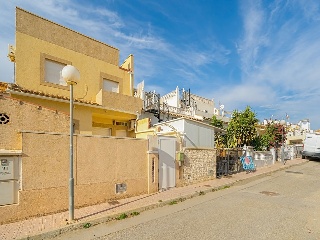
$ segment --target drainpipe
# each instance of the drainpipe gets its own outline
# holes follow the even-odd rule
[[[133,89],[132,84],[133,82],[132,77],[133,79],[133,74],[134,74],[132,70],[129,70],[128,72],[130,75],[130,93],[131,95],[129,96],[133,96]]]

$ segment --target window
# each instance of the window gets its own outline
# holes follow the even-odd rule
[[[40,74],[40,84],[56,88],[63,89],[67,89],[67,85],[63,79],[61,73],[63,68],[67,65],[72,65],[72,62],[53,56],[43,53],[41,53]]]
[[[45,76],[44,81],[47,82],[55,84],[60,85],[66,86],[66,83],[62,77],[62,73],[61,75],[62,69],[67,65],[60,63],[56,62],[51,60],[45,59]]]
[[[103,79],[103,90],[106,91],[119,93],[119,83],[117,82],[106,79]]]

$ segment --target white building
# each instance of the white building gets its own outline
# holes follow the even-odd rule
[[[171,120],[164,122],[159,123],[154,125],[157,130],[157,134],[162,135],[175,135],[182,146],[182,147],[193,148],[215,148],[214,141],[216,131],[217,132],[226,132],[223,130],[215,127],[205,123],[185,118],[179,118],[177,119]]]
[[[163,114],[169,113],[173,113],[171,114],[183,117],[181,116],[188,116],[195,119],[202,120],[207,119],[211,119],[214,114],[218,119],[219,119],[225,122],[230,122],[229,118],[225,117],[224,114],[225,113],[223,105],[216,107],[213,99],[208,99],[191,93],[190,90],[183,90],[185,89],[180,90],[178,85],[175,90],[165,95],[160,98],[160,102],[162,107]]]

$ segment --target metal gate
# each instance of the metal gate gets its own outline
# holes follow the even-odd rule
[[[175,164],[176,142],[176,138],[172,137],[159,137],[159,190],[165,190],[169,188],[175,187],[176,182],[175,179]]]
[[[243,154],[243,150],[242,149],[238,149],[234,148],[236,149],[217,149],[217,158],[216,173],[216,177],[219,178],[243,171],[244,170],[242,164],[240,160],[240,158]]]

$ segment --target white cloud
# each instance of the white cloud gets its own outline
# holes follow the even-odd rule
[[[242,39],[240,41],[239,48],[242,48],[238,51],[242,65],[242,77],[239,83],[231,87],[221,98],[231,106],[235,108],[242,105],[242,109],[246,103],[247,104],[257,109],[262,118],[272,114],[282,117],[287,113],[291,116],[291,121],[298,121],[301,119],[309,117],[314,123],[314,127],[320,127],[318,122],[319,116],[314,113],[320,100],[320,67],[320,26],[316,17],[319,13],[318,4],[314,4],[305,8],[310,9],[310,14],[307,14],[307,10],[304,11],[304,18],[293,14],[297,10],[294,2],[288,2],[284,5],[277,1],[269,8],[263,8],[261,2],[255,1],[252,1],[243,3],[242,14],[244,21],[244,30]],[[284,19],[284,15],[288,14],[290,10],[293,17]],[[221,89],[214,93],[218,94]]]
[[[267,40],[265,34],[265,30],[263,26],[265,22],[265,15],[262,9],[261,1],[242,1],[242,6],[244,30],[244,35],[242,40],[238,43],[239,47],[238,50],[240,54],[242,67],[242,71],[244,75],[256,67],[256,62],[258,55],[260,51],[260,48],[266,45]]]
[[[163,36],[165,29],[155,26],[150,22],[142,22],[117,12],[108,8],[109,1],[98,7],[88,1],[81,5],[73,0],[47,0],[40,3],[30,0],[1,1],[0,16],[0,26],[2,30],[0,44],[0,64],[1,81],[12,81],[13,71],[13,65],[7,59],[7,43],[14,43],[14,9],[16,4],[29,11],[94,38],[120,49],[121,59],[125,59],[130,53],[135,55],[135,79],[136,83],[144,79],[150,90],[156,89],[159,93],[164,94],[172,90],[178,85],[185,88],[198,89],[204,97],[213,98],[224,103],[228,110],[241,109],[248,105],[252,106],[262,118],[272,114],[282,116],[287,112],[293,121],[297,121],[308,116],[315,121],[318,116],[314,112],[317,108],[316,103],[320,102],[319,92],[320,88],[320,45],[319,2],[315,0],[306,4],[303,0],[273,1],[275,2],[253,0],[239,1],[241,5],[241,14],[243,21],[243,30],[239,39],[234,40],[240,63],[231,60],[233,52],[213,36],[209,35],[195,43],[190,41],[179,41],[171,42]],[[162,6],[159,11],[169,19],[171,17]],[[223,68],[227,69],[224,76],[216,73]],[[217,70],[216,66],[222,67]]]
[[[163,74],[168,73],[167,70],[177,72],[173,69],[182,69],[182,78],[192,81],[197,78],[197,74],[202,74],[200,68],[208,65],[212,63],[225,64],[228,62],[228,55],[230,51],[226,49],[216,41],[211,39],[205,48],[179,43],[181,42],[170,43],[158,34],[160,31],[149,22],[140,22],[134,19],[128,21],[121,16],[116,12],[102,6],[95,6],[89,3],[80,5],[76,1],[70,0],[48,0],[40,4],[31,0],[18,1],[14,0],[9,4],[8,2],[4,3],[8,6],[7,16],[10,12],[10,18],[11,28],[4,28],[6,32],[11,32],[10,36],[14,36],[14,4],[18,4],[23,8],[36,14],[99,40],[120,49],[121,59],[125,59],[130,54],[134,54],[136,58],[136,76],[143,78],[155,74],[155,69]],[[167,81],[172,81],[172,77],[167,76]],[[0,20],[2,20],[3,16],[1,11]]]

